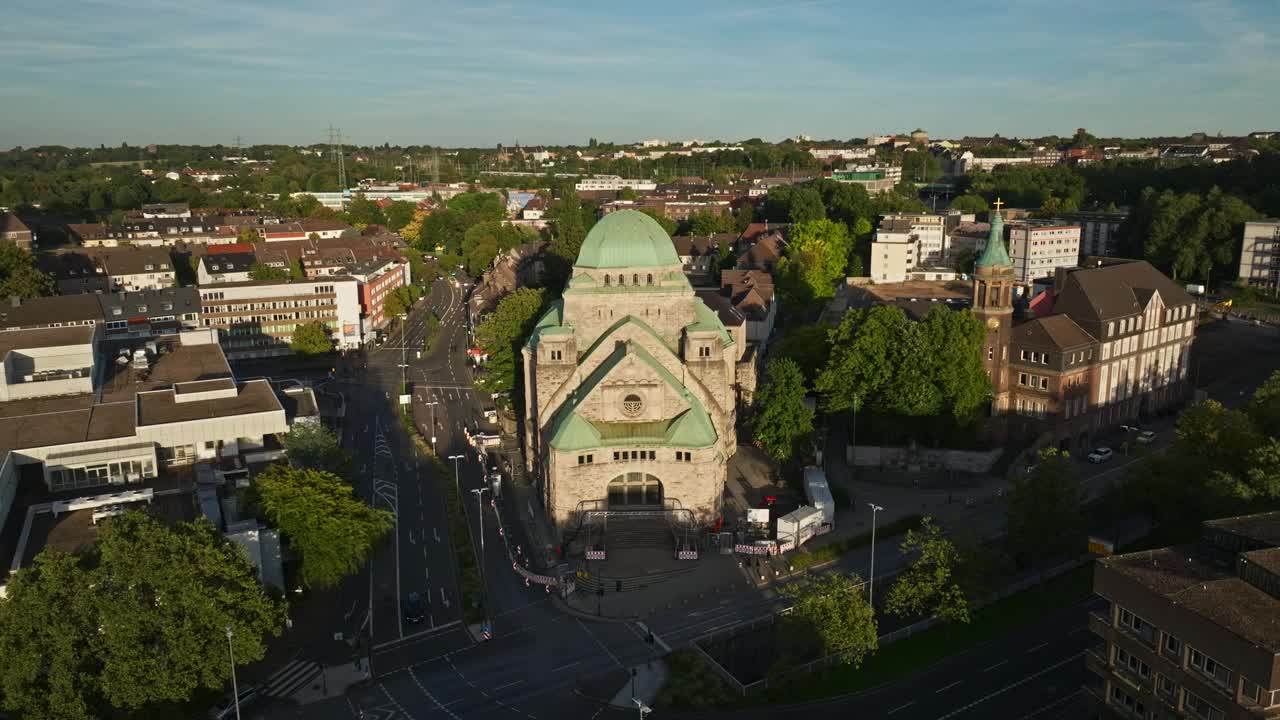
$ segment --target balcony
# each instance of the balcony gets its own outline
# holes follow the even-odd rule
[[[1109,639],[1113,630],[1109,614],[1093,611],[1088,614],[1087,622],[1089,631],[1105,639]]]
[[[1085,652],[1085,661],[1086,669],[1099,676],[1105,678],[1111,676],[1112,670],[1108,660],[1106,646],[1099,646]]]

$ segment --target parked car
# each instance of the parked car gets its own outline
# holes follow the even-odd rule
[[[1113,451],[1108,447],[1097,447],[1088,456],[1088,460],[1090,463],[1099,464],[1109,461],[1113,455]]]
[[[1137,437],[1137,441],[1142,444],[1150,444],[1154,442],[1156,438],[1156,432],[1147,430],[1139,433]]]
[[[406,622],[413,623],[419,623],[423,621],[426,613],[425,602],[421,594],[415,591],[408,594],[404,610],[404,618]]]
[[[237,716],[237,705],[234,699],[228,696],[210,711],[210,719],[215,720],[231,720]],[[240,689],[238,706],[242,713],[258,699],[258,690],[255,686]]]

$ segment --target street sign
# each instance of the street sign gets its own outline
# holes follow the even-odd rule
[[[399,405],[406,405],[410,404],[411,400],[411,394],[401,394],[399,397]]]
[[[589,550],[586,551],[585,556],[587,560],[606,560],[607,555],[605,550]]]
[[[698,550],[679,550],[677,553],[677,560],[698,560]]]
[[[482,631],[483,639],[487,641],[492,638],[491,629],[490,625],[486,622],[482,627]]]

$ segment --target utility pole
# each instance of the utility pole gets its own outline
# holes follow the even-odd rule
[[[874,610],[874,576],[875,554],[876,520],[878,512],[884,510],[884,508],[873,503],[868,503],[873,513],[873,520],[871,540],[870,576],[868,582],[869,588],[868,601]]]
[[[234,636],[232,626],[228,624],[226,627],[226,636],[228,640],[228,645],[233,687],[233,700],[235,711],[236,720],[241,719],[237,680],[234,659],[234,654],[232,640]]]
[[[425,405],[430,408],[430,420],[431,424],[430,429],[430,439],[432,451],[435,452],[435,445],[436,441],[434,415],[434,407],[438,405],[439,401],[431,401]]]
[[[454,461],[455,477],[455,487],[461,498],[460,491],[460,485],[459,476],[458,461],[465,457],[461,454],[448,456],[447,459]]]

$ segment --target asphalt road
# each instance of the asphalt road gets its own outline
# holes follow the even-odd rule
[[[449,718],[632,718],[636,710],[604,707],[572,691],[579,684],[647,662],[653,652],[637,623],[596,622],[561,613],[537,585],[529,589],[511,569],[507,547],[526,543],[512,508],[500,505],[509,524],[500,536],[491,510],[486,512],[481,536],[480,513],[488,504],[487,492],[478,504],[470,491],[484,486],[482,463],[463,437],[463,428],[481,426],[486,400],[470,389],[462,289],[440,281],[406,323],[403,344],[417,412],[423,426],[434,423],[439,456],[461,455],[456,478],[466,498],[473,537],[485,537],[484,574],[493,640],[477,643],[461,625],[459,607],[433,602],[430,622],[403,630],[392,602],[417,584],[447,599],[455,592],[443,507],[431,472],[414,461],[412,447],[394,414],[401,373],[399,332],[393,332],[387,346],[370,354],[367,375],[358,383],[337,384],[349,401],[345,435],[370,493],[384,504],[394,492],[400,526],[372,566],[373,599],[353,609],[353,619],[372,609],[375,680],[340,697],[306,706],[299,715],[310,718]],[[796,706],[733,712],[736,717],[808,717],[829,713],[898,719],[1071,718],[1088,676],[1081,654],[1098,641],[1086,631],[1087,603],[1062,611],[1022,630],[946,660],[895,683],[855,695]],[[699,636],[769,613],[778,603],[772,591],[752,591],[657,615],[647,620],[662,649],[682,646]],[[1234,404],[1265,378],[1271,361],[1241,365],[1205,384],[1211,396]],[[1226,325],[1213,330],[1212,344],[1274,350],[1280,339],[1271,329]],[[905,563],[892,538],[876,545],[877,577]],[[441,338],[419,358],[428,307],[442,316]],[[1084,467],[1087,486],[1120,472],[1128,461],[1122,456],[1105,466]],[[865,574],[871,556],[868,547],[847,556],[841,566]],[[974,525],[996,529],[1003,518],[996,512],[975,514]],[[1173,435],[1163,428],[1154,449],[1165,447]],[[662,717],[707,717],[663,712]]]

